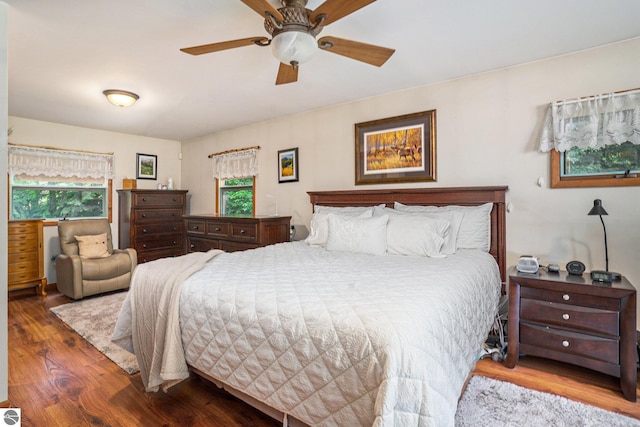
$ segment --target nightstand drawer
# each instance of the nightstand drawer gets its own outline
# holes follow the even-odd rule
[[[520,315],[521,321],[528,321],[574,329],[587,332],[593,332],[615,336],[619,336],[619,312],[580,306],[556,303],[533,299],[521,298],[521,311]]]
[[[609,298],[579,293],[558,291],[549,289],[542,289],[530,287],[522,287],[521,292],[521,298],[531,298],[551,302],[569,304],[615,311],[620,310],[620,301],[616,298]]]
[[[531,345],[559,352],[558,360],[562,360],[562,354],[573,354],[579,356],[603,361],[616,364],[619,363],[619,344],[618,340],[605,338],[551,328],[521,323],[520,326],[520,343],[523,345]]]

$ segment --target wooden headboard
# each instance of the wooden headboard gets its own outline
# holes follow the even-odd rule
[[[498,263],[503,284],[503,294],[505,290],[506,276],[506,217],[505,194],[508,189],[508,186],[493,186],[489,187],[462,187],[440,188],[394,189],[370,190],[316,191],[308,192],[312,205],[341,206],[370,206],[382,204],[392,208],[395,201],[408,205],[432,205],[437,206],[450,205],[473,206],[490,202],[494,204],[491,214],[491,237],[490,252]]]

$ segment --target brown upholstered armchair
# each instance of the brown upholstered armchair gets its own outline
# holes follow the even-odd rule
[[[113,249],[110,224],[107,219],[83,219],[59,221],[58,226],[61,254],[57,256],[56,261],[57,287],[60,292],[73,299],[81,299],[88,296],[115,290],[128,288],[133,271],[137,264],[137,252],[133,249]]]

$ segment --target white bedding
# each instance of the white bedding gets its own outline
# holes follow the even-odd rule
[[[299,243],[286,243],[249,251],[220,254],[184,283],[180,303],[180,322],[185,353],[188,364],[250,396],[311,425],[333,426],[453,426],[457,402],[465,380],[473,367],[494,317],[500,293],[501,283],[497,264],[491,255],[479,250],[461,250],[443,259],[337,253]]]

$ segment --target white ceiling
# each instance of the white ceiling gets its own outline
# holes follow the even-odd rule
[[[178,48],[267,34],[261,17],[239,0],[3,0],[8,4],[9,114],[20,117],[181,141],[226,129],[278,117],[532,61],[640,36],[640,0],[547,0],[525,1],[503,0],[380,0],[326,27],[321,33],[397,49],[389,61],[380,68],[321,51],[309,62],[301,66],[298,83],[274,86],[278,65],[268,48],[250,46],[199,56],[184,55]],[[125,89],[141,95],[136,106],[120,109],[109,104],[101,93],[106,89]],[[314,10],[323,0],[309,0],[307,7]]]

